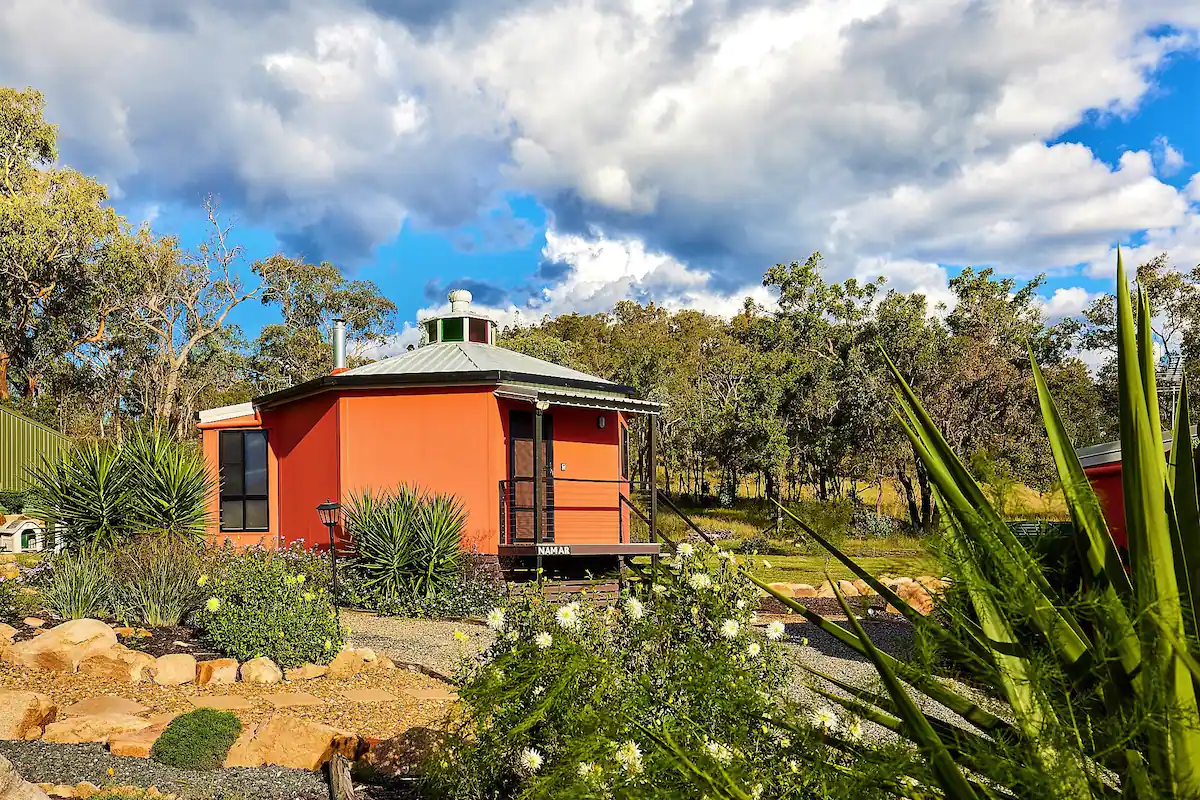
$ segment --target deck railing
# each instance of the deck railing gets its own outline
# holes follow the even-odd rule
[[[548,476],[542,483],[541,521],[540,542],[535,542],[533,477],[499,481],[500,545],[560,544],[635,543],[650,541],[650,515],[647,488],[630,480],[595,480]]]

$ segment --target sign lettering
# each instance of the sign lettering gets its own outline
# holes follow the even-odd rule
[[[537,545],[537,553],[540,555],[571,555],[571,547],[568,545]]]

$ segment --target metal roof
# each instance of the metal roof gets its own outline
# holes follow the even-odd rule
[[[1119,440],[1081,448],[1077,448],[1075,452],[1080,461],[1082,467],[1086,468],[1121,462],[1121,444]],[[1162,436],[1165,451],[1169,451],[1172,441],[1172,431],[1163,431]],[[1190,431],[1194,441],[1197,430],[1197,426],[1191,426]]]
[[[633,398],[614,392],[592,392],[541,387],[534,385],[503,384],[493,392],[498,397],[532,403],[543,402],[556,406],[570,406],[583,408],[616,410],[631,413],[654,415],[661,412],[661,403]]]
[[[352,369],[342,374],[350,376],[363,375],[403,375],[496,372],[520,373],[525,375],[562,380],[586,381],[596,384],[608,384],[617,389],[618,385],[598,377],[501,347],[479,343],[438,343],[424,346],[401,354]]]

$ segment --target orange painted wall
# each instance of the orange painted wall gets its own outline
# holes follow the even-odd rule
[[[499,483],[506,469],[503,433],[493,386],[344,392],[339,401],[341,436],[341,483],[343,502],[350,492],[390,487],[400,483],[416,484],[428,490],[454,494],[464,503],[468,516],[463,546],[484,553],[495,553],[498,545]]]
[[[620,477],[619,440],[619,416],[617,412],[567,407],[552,407],[549,412],[553,419],[554,495],[555,514],[554,525],[555,544],[618,543],[621,526],[620,483],[575,483],[567,479],[595,481],[615,481]],[[504,401],[501,405],[504,433],[504,456],[506,465],[509,410],[530,411],[531,405]],[[606,416],[606,427],[600,430],[597,423],[599,416]]]
[[[212,493],[208,505],[209,518],[208,535],[211,542],[219,543],[228,539],[238,546],[242,547],[254,545],[260,542],[269,547],[275,547],[279,542],[280,527],[278,486],[279,482],[279,465],[272,434],[268,431],[268,455],[269,531],[248,533],[226,532],[219,531],[219,490]],[[201,427],[202,451],[215,485],[219,486],[219,436],[221,430],[257,430],[263,427],[253,415],[226,420]]]
[[[327,393],[318,395],[263,412],[263,425],[267,428],[271,451],[279,461],[278,475],[273,492],[278,498],[278,529],[284,544],[302,540],[307,547],[328,545],[328,531],[319,521],[316,506],[327,499],[337,499],[339,495],[337,396]]]

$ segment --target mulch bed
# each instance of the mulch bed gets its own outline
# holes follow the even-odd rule
[[[170,654],[185,653],[193,655],[199,660],[203,660],[224,657],[212,640],[202,631],[193,627],[181,625],[177,626],[146,629],[135,628],[135,630],[148,631],[151,636],[119,636],[120,643],[131,649],[140,651],[156,657]],[[62,622],[47,619],[45,625],[40,628],[30,627],[19,621],[12,623],[18,629],[13,638],[14,642],[25,641],[40,635],[40,631],[50,630]],[[114,626],[120,625],[115,620],[103,620]]]

